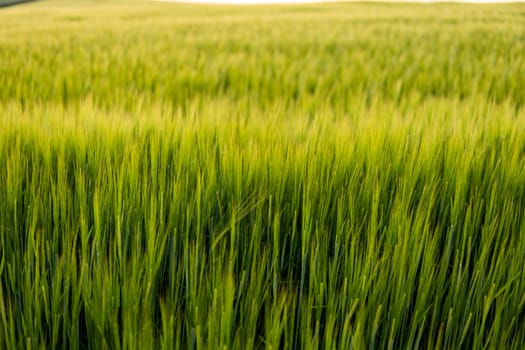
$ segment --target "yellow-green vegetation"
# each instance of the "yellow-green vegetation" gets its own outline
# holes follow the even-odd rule
[[[60,1],[49,0],[0,10],[0,348],[129,349],[272,349],[524,348],[525,335],[525,5],[399,4],[338,4],[261,7],[202,6],[146,2]]]

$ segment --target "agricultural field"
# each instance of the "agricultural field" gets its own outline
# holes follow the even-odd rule
[[[525,5],[345,3],[235,7],[122,0],[47,0],[0,9],[0,349],[524,349],[525,342]]]

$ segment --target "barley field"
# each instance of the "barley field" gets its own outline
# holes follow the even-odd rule
[[[0,9],[0,349],[524,349],[525,343],[525,5],[346,3],[247,7],[173,4],[126,0],[49,0]]]

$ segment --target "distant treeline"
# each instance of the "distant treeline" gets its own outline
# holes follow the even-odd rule
[[[0,8],[5,7],[11,6],[24,3],[36,1],[37,0],[0,0]]]

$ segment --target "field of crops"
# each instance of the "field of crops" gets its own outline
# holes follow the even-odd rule
[[[497,349],[524,349],[525,342],[525,5],[399,4],[366,3],[260,7],[203,6],[132,1],[84,1],[48,0],[0,10],[0,349],[335,349]]]

